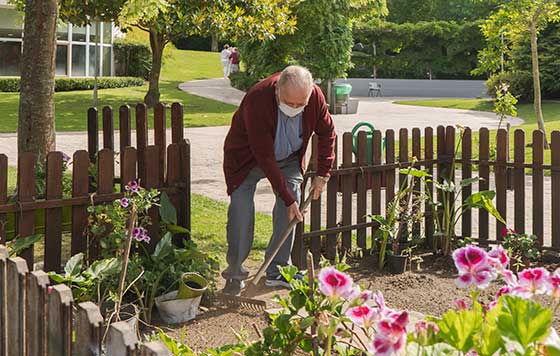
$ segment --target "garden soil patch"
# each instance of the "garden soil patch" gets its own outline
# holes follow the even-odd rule
[[[383,292],[388,306],[395,309],[406,309],[428,315],[439,316],[447,310],[453,308],[457,299],[463,299],[468,302],[470,298],[468,290],[458,288],[455,284],[456,271],[451,258],[425,256],[421,271],[411,272],[396,275],[376,272],[376,260],[372,257],[367,257],[360,261],[350,261],[352,267],[348,272],[353,278],[355,282],[370,290],[375,291],[379,290]],[[229,309],[211,308],[201,314],[197,319],[183,325],[166,326],[166,331],[173,337],[180,340],[184,329],[186,343],[196,351],[203,351],[209,347],[216,347],[236,341],[236,333],[250,340],[256,340],[258,336],[255,327],[261,330],[267,326],[268,322],[264,312]],[[288,295],[286,290],[269,290],[264,289],[264,293],[256,297],[268,301],[272,307],[276,306],[272,300],[275,294]],[[479,299],[488,304],[498,289],[498,283],[493,283],[491,287],[481,293]],[[546,267],[549,271],[554,271],[560,264],[558,258],[544,258],[540,266]],[[560,328],[560,318],[555,314],[554,323],[556,328]]]

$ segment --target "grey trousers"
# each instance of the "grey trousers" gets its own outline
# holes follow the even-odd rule
[[[248,278],[248,272],[243,266],[243,262],[247,259],[252,247],[254,236],[255,213],[254,198],[257,183],[266,176],[260,168],[254,168],[239,187],[231,194],[228,212],[227,235],[228,248],[227,257],[228,268],[221,273],[225,279],[234,279],[243,280]],[[281,237],[289,223],[288,216],[288,211],[283,200],[275,192],[276,200],[273,212],[273,232],[265,254],[265,258],[269,256]],[[278,163],[288,187],[299,203],[301,195],[301,185],[303,178],[299,159],[296,154],[294,157]],[[280,274],[278,267],[289,265],[291,261],[291,252],[295,234],[293,230],[290,236],[283,245],[266,272],[268,278],[274,278]]]

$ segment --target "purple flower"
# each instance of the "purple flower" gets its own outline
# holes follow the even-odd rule
[[[120,203],[121,207],[126,208],[129,206],[129,199],[124,197],[121,200],[120,198]]]
[[[71,159],[72,158],[63,152],[61,152],[62,154],[62,160],[64,163],[68,163]]]
[[[125,190],[128,191],[135,193],[137,193],[139,189],[139,186],[137,182],[136,181],[132,181],[125,185]]]

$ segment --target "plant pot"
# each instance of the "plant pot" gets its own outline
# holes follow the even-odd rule
[[[177,299],[190,299],[195,298],[202,295],[207,289],[208,285],[208,281],[203,277],[197,273],[188,272],[183,274],[179,283]]]
[[[173,291],[155,298],[155,303],[160,316],[163,321],[170,324],[183,323],[193,319],[197,316],[198,308],[203,295],[200,295],[194,298],[182,299],[177,299],[178,291]]]
[[[394,255],[387,255],[386,258],[386,262],[389,270],[393,273],[397,274],[404,273],[406,270],[408,258],[408,256]]]

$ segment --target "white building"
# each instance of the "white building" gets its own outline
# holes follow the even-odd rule
[[[91,26],[81,27],[65,24],[57,26],[56,75],[61,76],[75,77],[94,76],[96,63],[96,41],[100,44],[97,58],[99,62],[100,76],[109,76],[114,75],[113,39],[116,31],[111,23],[99,23],[99,26],[93,22]],[[22,49],[23,31],[23,13],[18,11],[11,5],[7,4],[7,0],[0,0],[0,76],[19,76]]]

